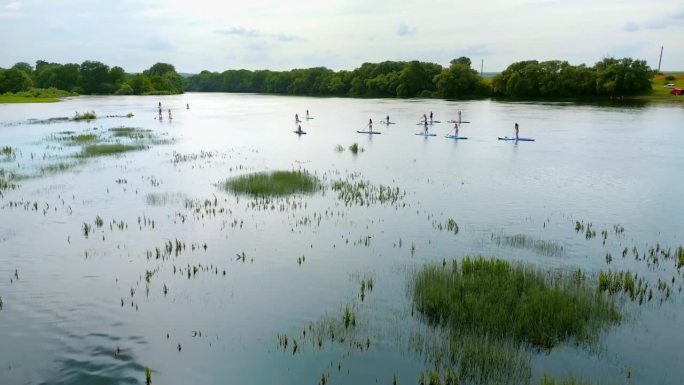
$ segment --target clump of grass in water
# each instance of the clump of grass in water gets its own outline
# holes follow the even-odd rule
[[[677,264],[677,269],[679,269],[684,266],[684,247],[680,246],[676,248]]]
[[[145,383],[146,385],[150,385],[152,384],[151,377],[151,370],[148,368],[150,367],[145,367]]]
[[[593,341],[602,325],[617,323],[622,319],[613,299],[598,294],[577,274],[566,276],[559,274],[548,274],[532,267],[496,259],[489,260],[479,257],[474,259],[466,258],[459,265],[455,259],[451,269],[435,265],[427,265],[413,277],[413,301],[416,307],[431,323],[445,326],[453,330],[467,331],[482,335],[497,335],[544,349],[549,349],[571,338],[577,343]]]
[[[79,121],[84,120],[88,121],[97,119],[97,117],[94,111],[89,111],[82,113],[76,112],[75,116],[73,118],[74,121]]]
[[[97,141],[98,137],[96,134],[83,134],[75,136],[71,136],[68,138],[69,142],[69,144],[74,145],[78,145],[86,143],[93,142]]]
[[[359,151],[364,152],[365,150],[364,148],[360,147],[359,146],[357,143],[355,143],[350,146],[349,145],[349,149],[352,153],[352,154],[356,155]]]
[[[582,379],[577,378],[572,376],[568,377],[565,377],[561,379],[557,379],[545,373],[538,384],[543,385],[591,385],[596,384],[590,381]]]
[[[336,151],[339,152],[343,152],[345,150],[343,146],[338,144],[335,148]]]
[[[119,154],[132,151],[137,151],[145,149],[145,146],[137,145],[115,144],[102,144],[98,145],[89,145],[84,147],[79,157],[91,157],[113,155]]]
[[[320,189],[320,183],[316,177],[306,171],[275,171],[268,173],[264,172],[245,175],[225,181],[220,185],[224,190],[256,196],[280,196],[298,193],[309,193]]]
[[[110,128],[109,130],[114,137],[126,137],[132,139],[143,139],[148,136],[151,136],[151,130],[145,129],[126,127],[118,127],[114,128]]]

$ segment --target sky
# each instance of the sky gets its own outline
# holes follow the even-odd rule
[[[10,67],[17,62],[35,63],[36,59],[60,63],[80,63],[86,60],[98,60],[110,66],[121,66],[128,72],[139,72],[160,61],[173,64],[178,72],[223,71],[229,69],[260,69],[283,70],[323,66],[336,70],[353,69],[365,62],[420,60],[447,65],[452,58],[469,56],[478,71],[482,63],[485,72],[499,72],[514,62],[524,60],[565,60],[571,63],[592,65],[606,57],[629,57],[645,60],[653,68],[657,68],[660,47],[664,46],[662,70],[684,70],[684,0],[420,0],[244,0],[0,0],[0,67]]]

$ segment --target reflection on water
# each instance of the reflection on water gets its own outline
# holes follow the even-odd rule
[[[417,383],[420,372],[433,366],[411,343],[436,334],[415,315],[406,291],[412,272],[425,264],[472,254],[526,261],[547,270],[583,268],[590,278],[602,271],[633,271],[655,290],[651,302],[620,301],[628,321],[604,332],[596,351],[564,344],[547,354],[529,350],[533,383],[545,372],[560,376],[568,373],[614,383],[652,384],[684,382],[681,360],[682,274],[676,267],[675,250],[681,243],[681,214],[684,210],[680,176],[684,159],[680,109],[666,106],[582,105],[563,103],[500,103],[495,101],[375,100],[298,98],[255,95],[190,94],[158,97],[80,97],[49,105],[0,105],[0,148],[11,147],[13,153],[0,158],[1,179],[17,187],[0,189],[0,384],[70,383],[145,383],[145,367],[151,370],[152,384],[206,383],[346,383]],[[305,168],[324,182],[325,190],[309,195],[257,200],[224,192],[216,184],[245,173]],[[430,126],[436,137],[417,137],[419,117],[432,111],[443,123],[461,114],[466,123],[458,132],[470,139],[459,142],[443,138],[453,126],[447,123]],[[137,151],[85,158],[76,156],[93,141],[100,145],[145,145]],[[378,122],[389,114],[396,125],[376,125],[382,135],[356,134],[370,118]],[[100,116],[126,116],[79,122],[51,119],[93,110]],[[513,135],[513,122],[520,122],[520,136],[536,138],[536,142],[499,142],[496,137]],[[174,120],[155,120],[158,101],[173,111]],[[294,135],[294,114],[314,116],[301,124],[307,135]],[[353,331],[344,326],[353,312],[356,324]],[[354,154],[348,148],[356,143],[360,150]],[[597,233],[587,237],[587,224]],[[585,228],[575,232],[578,220]]]

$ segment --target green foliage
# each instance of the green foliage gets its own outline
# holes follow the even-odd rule
[[[579,97],[593,97],[642,95],[650,92],[651,88],[649,80],[653,74],[652,70],[647,66],[645,61],[635,60],[628,58],[619,59],[607,58],[590,67],[583,65],[573,66],[564,61],[551,61],[539,62],[535,60],[517,62],[512,64],[505,70],[492,79],[492,91],[494,95],[512,98],[541,98],[545,99]]]
[[[33,86],[33,82],[29,74],[19,69],[13,68],[5,70],[0,68],[0,94],[9,93],[15,93],[29,90]]]
[[[413,285],[413,300],[416,307],[431,323],[443,325],[455,330],[466,330],[482,335],[506,336],[516,341],[547,349],[551,348],[569,339],[581,342],[593,340],[602,325],[618,322],[621,317],[613,300],[595,292],[577,274],[566,276],[559,273],[550,274],[522,265],[496,259],[487,260],[480,257],[474,259],[464,258],[460,265],[454,259],[452,269],[430,264],[415,275]]]
[[[268,173],[264,172],[245,175],[224,182],[220,185],[223,189],[237,193],[243,193],[255,196],[277,196],[288,195],[298,193],[306,193],[316,191],[320,185],[317,178],[305,171],[275,171]]]

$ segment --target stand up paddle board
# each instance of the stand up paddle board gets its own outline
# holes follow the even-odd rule
[[[368,134],[381,134],[381,132],[375,131],[365,131],[357,130],[357,133]]]
[[[414,135],[421,136],[436,136],[436,134],[432,133],[417,133]]]
[[[303,131],[298,131],[297,130],[293,131],[293,132],[299,135],[307,134],[307,132]]]
[[[532,138],[528,138],[520,137],[516,139],[515,137],[509,137],[505,136],[507,137],[498,137],[498,140],[518,141],[534,141],[536,140]]]
[[[449,123],[460,123],[458,124],[465,123],[472,123],[469,121],[460,121],[450,120],[446,122]]]
[[[463,140],[464,139],[468,139],[468,137],[457,136],[453,135],[446,135],[445,137],[450,139],[454,139],[459,140],[459,139]]]

